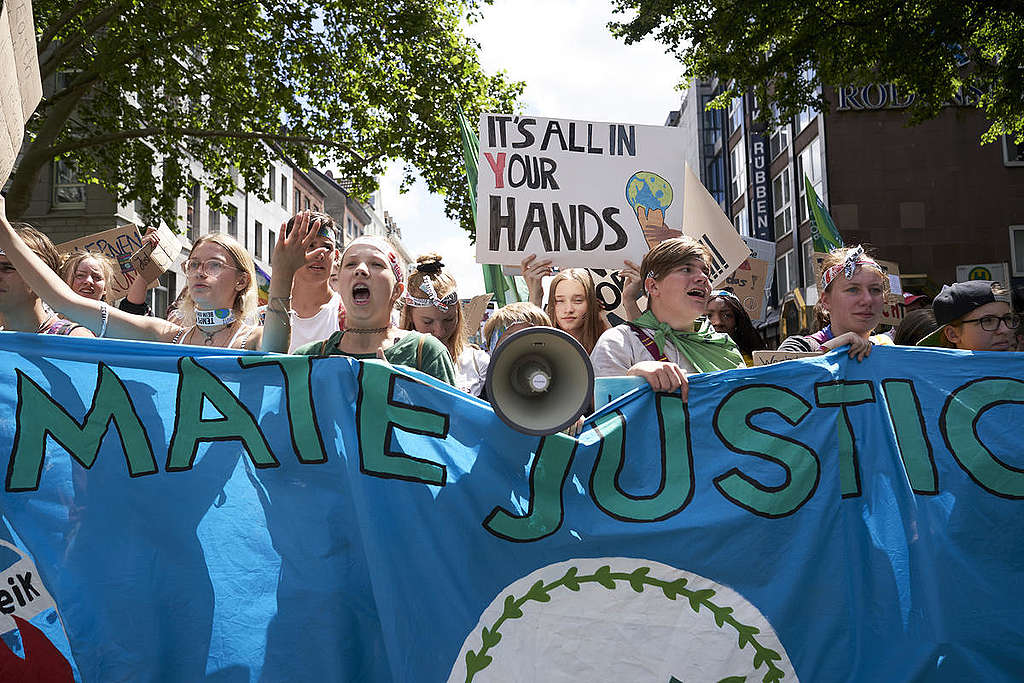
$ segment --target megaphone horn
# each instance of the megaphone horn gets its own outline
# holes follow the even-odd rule
[[[594,371],[588,355],[582,346],[569,333],[550,327],[531,327],[508,336],[491,355],[486,381],[486,391],[497,416],[512,428],[530,435],[547,435],[566,429],[589,410],[593,403]]]

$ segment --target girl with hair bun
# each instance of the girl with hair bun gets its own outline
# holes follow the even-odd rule
[[[805,352],[817,351],[826,352],[839,347],[850,345],[849,356],[860,361],[868,356],[873,345],[892,345],[892,340],[886,335],[871,335],[880,320],[885,297],[889,290],[888,278],[876,261],[865,253],[864,247],[854,246],[831,250],[823,260],[821,281],[819,285],[820,297],[817,306],[829,324],[818,332],[807,336],[790,336],[781,343],[778,350]]]
[[[400,324],[401,328],[432,335],[444,344],[454,361],[456,376],[455,386],[464,392],[474,396],[480,396],[485,382],[489,360],[486,352],[467,342],[468,331],[465,325],[463,310],[458,295],[456,281],[444,268],[441,256],[435,253],[428,253],[417,258],[416,269],[409,277]]]

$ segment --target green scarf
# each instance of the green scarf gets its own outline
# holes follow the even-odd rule
[[[671,341],[678,351],[691,362],[698,372],[709,372],[732,369],[743,366],[742,356],[735,343],[728,334],[716,333],[707,318],[699,318],[695,323],[696,330],[691,332],[674,330],[666,323],[659,321],[649,309],[632,323],[639,327],[652,330],[655,343],[663,355],[666,341]]]

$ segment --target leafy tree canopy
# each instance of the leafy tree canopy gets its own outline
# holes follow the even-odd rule
[[[724,80],[735,79],[732,89],[715,100],[714,106],[725,106],[731,96],[750,90],[763,102],[776,102],[781,117],[789,117],[808,105],[826,108],[818,87],[893,82],[901,92],[917,96],[909,112],[914,123],[937,115],[961,88],[981,90],[980,104],[992,125],[982,139],[988,142],[1005,133],[1024,139],[1024,4],[1017,0],[771,0],[615,0],[615,10],[632,18],[609,25],[613,33],[631,44],[651,34],[681,58],[688,78],[719,76]]]
[[[13,217],[24,212],[40,171],[55,157],[73,161],[81,180],[100,183],[122,202],[142,200],[146,216],[172,224],[176,219],[175,199],[184,195],[189,179],[187,158],[201,162],[207,176],[199,179],[216,202],[239,182],[256,191],[266,185],[271,143],[306,169],[314,162],[334,163],[360,194],[368,193],[389,160],[404,159],[407,179],[418,170],[430,190],[446,196],[448,215],[472,227],[456,115],[459,103],[471,118],[483,110],[511,111],[523,85],[483,72],[477,58],[478,45],[461,31],[460,21],[479,15],[479,0],[63,0],[37,0],[34,6],[41,76],[51,87],[28,124],[27,143],[8,192],[8,209]]]

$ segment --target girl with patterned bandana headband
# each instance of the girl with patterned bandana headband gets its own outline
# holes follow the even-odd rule
[[[455,364],[457,388],[473,396],[479,396],[484,386],[489,360],[488,353],[467,342],[468,331],[465,326],[463,310],[458,296],[456,280],[445,270],[440,255],[431,253],[418,257],[415,271],[410,274],[400,326],[405,329],[433,335],[446,346]]]
[[[862,245],[832,250],[823,261],[818,305],[828,319],[828,325],[817,333],[805,336],[790,336],[781,343],[778,350],[804,352],[817,351],[826,352],[842,346],[850,346],[849,356],[859,361],[868,356],[873,345],[892,345],[892,339],[886,335],[870,335],[880,320],[886,295],[889,290],[888,278],[876,261],[866,254]]]

